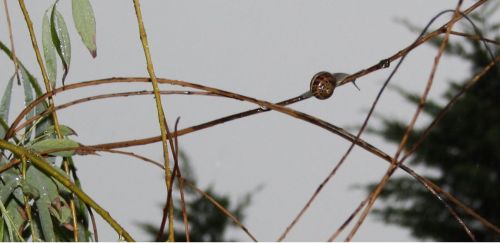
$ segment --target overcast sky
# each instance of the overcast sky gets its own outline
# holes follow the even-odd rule
[[[141,1],[145,24],[157,76],[188,81],[222,89],[273,102],[280,101],[305,92],[313,75],[321,70],[352,73],[368,67],[408,46],[417,36],[395,20],[403,17],[418,26],[423,26],[440,11],[454,8],[457,1],[290,1],[157,1]],[[188,154],[201,188],[212,184],[217,192],[229,194],[234,201],[263,184],[263,189],[255,195],[244,223],[259,240],[272,241],[278,238],[349,146],[344,139],[310,124],[276,112],[268,112],[180,137],[180,147]],[[103,153],[99,156],[76,157],[76,164],[84,189],[138,240],[148,240],[147,236],[136,224],[140,222],[160,223],[162,203],[166,195],[161,170],[129,157]],[[92,1],[97,21],[97,58],[93,60],[81,42],[72,23],[70,1],[60,1],[58,8],[67,21],[72,43],[72,61],[67,83],[111,77],[148,76],[132,1]],[[333,180],[329,183],[286,240],[293,241],[324,241],[333,233],[366,195],[364,191],[353,187],[380,180],[387,168],[387,163],[357,147]],[[79,135],[76,139],[83,144],[94,144],[159,135],[154,101],[151,96],[112,99],[90,102],[59,112],[60,122],[76,130]],[[383,81],[393,67],[361,78],[357,81],[360,91],[350,84],[337,89],[333,97],[325,101],[311,99],[291,107],[352,131],[362,122]],[[166,115],[171,128],[177,116],[181,117],[180,128],[186,127],[255,107],[251,104],[217,97],[171,96],[162,98]],[[422,45],[410,55],[392,82],[412,91],[421,92],[425,84],[436,50]],[[16,1],[8,1],[13,24],[17,55],[37,77],[41,79],[24,21]],[[385,225],[370,215],[353,240],[388,241],[415,241],[406,229]],[[461,80],[468,75],[467,65],[455,58],[444,57],[436,77],[430,96],[439,100],[449,80]],[[54,99],[57,105],[79,98],[104,93],[150,89],[150,84],[112,84],[62,93]],[[406,104],[394,91],[387,91],[379,103],[376,113],[409,121],[415,107]],[[26,1],[40,42],[42,15],[53,1]],[[128,149],[159,161],[163,158],[160,144]],[[373,135],[365,134],[364,139],[391,155],[395,152],[396,147]],[[116,241],[118,236],[99,217],[98,224],[101,240]],[[0,55],[2,84],[10,77],[12,65],[4,55]],[[14,87],[17,99],[13,113],[23,106],[22,87]],[[9,43],[3,13],[0,22],[0,38],[5,43]],[[236,229],[228,234],[242,240],[251,240],[242,232]],[[165,85],[161,90],[175,90],[179,88]],[[371,125],[375,126],[380,123],[373,118]],[[379,201],[374,207],[384,206]]]

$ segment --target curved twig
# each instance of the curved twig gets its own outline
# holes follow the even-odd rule
[[[383,188],[389,180],[389,179],[398,167],[398,159],[409,138],[409,135],[413,130],[414,125],[426,102],[427,96],[431,88],[436,70],[448,41],[451,29],[456,21],[451,21],[447,26],[445,36],[436,56],[433,64],[425,90],[420,99],[419,105],[412,118],[404,134],[397,151],[394,156],[394,158],[391,162],[391,164],[386,173],[380,182],[368,197],[368,203],[365,208],[360,217],[346,239],[346,241],[350,241],[364,221]],[[475,237],[470,230],[465,224],[457,215],[453,210],[450,210],[460,224],[471,239],[475,241]],[[459,11],[463,1],[460,0],[455,10],[452,20],[457,18],[460,16]],[[384,88],[387,85],[388,81],[384,84]],[[450,209],[452,208],[448,207],[446,208]]]
[[[17,126],[14,130],[14,132],[17,132],[25,127],[29,126],[35,121],[50,114],[53,111],[61,110],[75,105],[87,102],[92,101],[109,98],[126,97],[130,96],[147,95],[153,94],[153,91],[148,91],[145,90],[141,91],[136,91],[116,93],[105,94],[86,97],[68,102],[54,107],[53,106],[48,108],[41,113],[31,117],[24,122]],[[200,95],[215,96],[209,92],[187,91],[160,91],[160,94],[165,95],[181,94],[182,95]],[[161,136],[159,140],[161,142]]]
[[[449,21],[439,29],[429,34],[425,35],[424,34],[427,29],[435,20],[436,18],[449,11],[443,11],[434,17],[427,25],[416,40],[408,47],[401,51],[397,54],[387,59],[387,61],[397,58],[401,57],[401,59],[398,63],[396,67],[391,73],[382,87],[372,105],[354,141],[343,156],[336,165],[330,173],[320,184],[316,190],[298,214],[287,227],[281,235],[278,240],[279,241],[283,240],[291,229],[294,226],[309,207],[319,193],[329,180],[334,176],[336,172],[345,160],[355,145],[355,141],[359,139],[365,128],[378,101],[386,86],[396,72],[408,53],[408,51],[421,44],[423,39],[424,40],[432,35],[437,35],[440,33],[440,29],[446,28],[459,20],[465,16],[465,14],[455,16]],[[480,1],[463,12],[468,13],[480,5]],[[371,71],[369,69],[366,71],[360,71],[359,74],[365,74]],[[344,80],[349,80],[350,77],[348,77]],[[356,77],[356,74],[350,76]],[[445,204],[447,202],[441,201]],[[376,66],[372,67],[376,69]],[[401,53],[401,56],[398,55]]]

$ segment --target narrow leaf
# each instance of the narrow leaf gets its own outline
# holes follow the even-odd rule
[[[4,93],[0,102],[0,119],[1,119],[6,123],[8,123],[8,118],[10,106],[12,89],[13,84],[14,76],[12,76],[6,86]],[[4,127],[0,127],[0,138],[4,138],[6,131]]]
[[[78,32],[81,37],[84,44],[90,52],[93,58],[95,58],[97,54],[96,43],[96,24],[93,9],[89,0],[72,0],[72,13],[75,26]]]
[[[56,49],[52,41],[51,26],[51,22],[49,16],[49,11],[54,6],[52,6],[48,9],[47,9],[43,17],[42,24],[42,43],[45,62],[49,80],[52,87],[55,87],[55,83],[57,76],[56,50]]]
[[[37,152],[43,153],[47,153],[47,151],[49,155],[58,156],[68,157],[74,155],[72,154],[76,154],[74,149],[79,147],[81,145],[77,142],[69,139],[59,139],[51,138],[49,139],[43,140],[31,145],[31,149]]]
[[[79,239],[82,241],[90,241],[91,239],[91,234],[88,229],[89,224],[89,220],[88,209],[84,202],[82,201],[77,197],[76,196],[74,200],[77,213],[78,224],[79,232]]]
[[[20,185],[19,178],[17,179],[19,180],[11,180],[1,187],[0,192],[0,196],[1,202],[5,204],[10,197],[13,193],[16,188]]]
[[[55,242],[56,240],[53,224],[51,216],[49,209],[50,205],[50,201],[48,203],[44,200],[41,199],[45,197],[41,196],[41,198],[35,202],[37,209],[38,214],[41,225],[44,241]]]
[[[64,125],[60,125],[59,128],[61,132],[61,135],[65,136],[76,135],[78,134],[73,130],[73,129],[69,127]],[[43,134],[56,134],[55,129],[56,128],[52,125],[49,125],[43,132]]]
[[[3,203],[7,203],[6,202],[12,195],[19,200],[19,199],[23,200],[22,192],[20,190],[16,190],[16,189],[19,185],[20,181],[19,172],[15,169],[17,168],[11,168],[1,173],[0,188],[0,198]],[[0,167],[6,165],[9,161],[4,157],[3,156],[0,160]]]
[[[58,197],[58,193],[57,188],[55,184],[51,178],[33,166],[28,168],[27,175],[27,182],[32,185],[36,187],[41,196],[35,201],[35,203],[41,224],[42,231],[45,241],[55,241],[56,239],[51,216],[49,209],[52,201]]]
[[[0,119],[1,117],[4,121],[8,122],[9,110],[10,109],[11,97],[12,89],[14,77],[13,75],[8,82],[6,87],[0,103]]]
[[[56,8],[56,5],[53,6],[51,17],[51,31],[52,41],[61,60],[62,61],[64,73],[63,74],[62,81],[63,85],[69,70],[71,58],[71,47],[69,34],[63,17]]]
[[[52,117],[50,116],[45,116],[42,120],[37,123],[35,131],[35,137],[39,137],[49,126],[53,125]],[[41,105],[37,105],[35,109],[35,114],[39,114],[46,110],[46,108],[45,104],[39,104]],[[51,136],[54,137],[56,136]]]
[[[2,217],[2,218],[5,223],[7,227],[7,233],[3,239],[4,242],[11,241],[9,242],[13,242],[14,240],[13,234],[14,236],[13,230],[14,226],[13,225],[13,221],[9,214],[7,209],[6,208],[3,203],[0,203],[0,210]]]
[[[11,234],[13,235],[14,241],[20,241],[24,240],[20,237],[20,233],[17,229],[23,224],[25,220],[21,214],[23,210],[23,209],[20,203],[16,200],[10,200],[6,208],[9,216],[12,221],[13,231],[15,231]]]
[[[34,100],[33,91],[32,87],[25,69],[21,67],[21,75],[23,84],[25,99],[25,106],[27,106]],[[27,131],[31,131],[31,126],[27,126],[25,130],[26,132],[26,138],[30,139],[32,133]],[[34,116],[35,110],[31,110],[26,116],[26,120],[27,120]]]
[[[30,198],[36,199],[40,197],[40,194],[37,188],[33,185],[32,185],[25,180],[22,180],[21,183],[21,188],[23,192],[23,194],[29,197]]]
[[[33,186],[37,189],[40,194],[40,198],[44,196],[47,196],[47,201],[48,199],[49,204],[59,196],[57,187],[53,180],[47,175],[35,167],[34,166],[30,166],[27,171],[27,175],[26,177],[27,183]]]

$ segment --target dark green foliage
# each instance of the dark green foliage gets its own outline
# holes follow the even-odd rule
[[[426,140],[415,153],[409,164],[435,169],[438,175],[428,177],[443,189],[449,192],[495,225],[500,226],[500,78],[498,66],[489,71],[475,86],[463,95],[441,121],[434,127]],[[440,241],[469,241],[470,239],[459,224],[434,196],[412,178],[406,177],[392,178],[383,191],[381,197],[387,204],[374,212],[386,222],[399,224],[410,229],[413,235],[419,238],[429,238]],[[468,40],[452,43],[447,52],[462,58],[471,63],[471,75],[479,71],[491,61],[491,57],[485,50],[483,43]],[[500,235],[488,229],[457,207],[453,206],[479,241],[500,241]],[[375,132],[392,142],[399,143],[406,128],[406,124],[398,120],[383,119],[383,127]],[[472,19],[482,21],[479,27],[490,37],[497,33],[498,25],[488,25],[481,16],[473,15]],[[457,83],[451,83],[449,90],[444,96],[449,99],[461,89],[462,85]],[[442,107],[433,101],[426,114],[435,115]],[[422,133],[423,129],[416,129],[410,139],[409,148]],[[411,94],[403,93],[404,97],[413,104],[418,103]]]
[[[184,190],[186,202],[186,209],[188,217],[190,234],[190,241],[206,241],[210,242],[233,241],[238,240],[225,238],[225,232],[231,227],[238,227],[225,215],[203,196],[197,192],[185,186]],[[247,193],[241,202],[237,203],[231,202],[229,196],[216,193],[210,185],[209,187],[203,190],[225,208],[241,221],[244,219],[244,211],[249,204],[253,193]],[[175,240],[185,242],[186,240],[181,208],[181,202],[178,197],[174,202],[175,234]],[[159,230],[159,221],[152,223],[140,223],[139,226],[151,235],[151,240],[154,241]],[[184,165],[182,176],[191,182],[195,182],[195,177],[191,174],[193,173],[185,156],[181,152],[181,164]],[[159,241],[166,241],[168,236],[168,227],[166,226],[165,232]]]

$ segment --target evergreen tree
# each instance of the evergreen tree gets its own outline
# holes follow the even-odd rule
[[[235,241],[238,239],[230,239],[225,236],[226,231],[231,227],[238,227],[233,222],[202,195],[188,187],[184,186],[186,210],[188,216],[190,241],[199,242],[212,242]],[[244,211],[249,205],[254,192],[246,193],[241,201],[237,203],[231,202],[229,195],[223,195],[214,191],[211,185],[203,191],[209,195],[241,221],[244,219]],[[186,240],[183,218],[181,208],[181,202],[179,197],[174,201],[175,237],[175,241],[185,242]],[[180,156],[182,176],[195,185],[196,179],[190,166],[186,155],[181,152]],[[144,229],[147,233],[151,235],[151,240],[154,241],[159,230],[158,223],[139,223],[140,227]],[[166,241],[168,237],[168,232],[165,232],[160,239],[160,241]]]
[[[477,82],[475,86],[463,95],[439,123],[434,127],[425,141],[415,153],[408,163],[413,166],[422,166],[433,169],[438,172],[428,178],[463,202],[495,225],[500,226],[500,82],[500,75],[498,66],[493,68]],[[393,177],[383,191],[380,198],[387,202],[383,208],[374,211],[387,223],[399,224],[410,229],[413,235],[419,238],[429,238],[440,241],[470,241],[464,230],[439,201],[428,191],[412,178],[404,177]],[[471,64],[471,75],[478,72],[491,61],[491,57],[484,47],[484,43],[473,40],[465,40],[458,42],[452,42],[445,52],[462,58]],[[478,241],[500,241],[500,235],[488,229],[458,208],[453,207],[475,235]],[[406,123],[393,119],[383,118],[383,127],[374,131],[390,141],[398,144],[406,128]],[[489,25],[486,20],[494,12],[491,7],[470,17],[479,24],[479,28],[490,37],[498,34],[499,25]],[[445,106],[431,100],[425,108],[425,113],[433,117]],[[462,85],[453,81],[445,95],[448,100],[461,89]],[[411,103],[418,104],[419,95],[405,92],[400,89],[400,93]],[[407,147],[411,147],[424,130],[415,129]],[[474,33],[471,27],[464,26],[470,33]],[[432,45],[436,46],[442,41],[438,39]],[[375,185],[369,185],[370,190]]]

